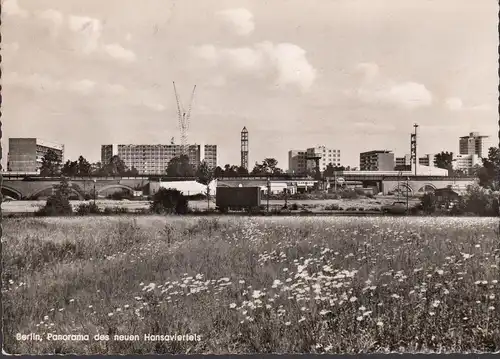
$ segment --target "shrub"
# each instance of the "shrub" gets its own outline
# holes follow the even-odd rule
[[[38,210],[35,214],[37,216],[64,216],[73,214],[73,210],[71,205],[69,201],[70,194],[70,190],[68,182],[66,178],[63,178],[58,186],[57,185],[56,193],[49,197],[46,202],[45,206]]]
[[[469,186],[463,200],[459,205],[460,209],[462,209],[466,212],[472,213],[479,216],[498,216],[498,193],[478,186]]]
[[[98,214],[102,213],[101,212],[99,208],[94,202],[89,202],[91,203],[83,203],[78,206],[76,213],[79,215]]]
[[[435,212],[437,205],[436,197],[435,197],[434,193],[430,192],[428,192],[423,195],[421,199],[421,204],[423,211],[427,214],[431,214]]]
[[[115,200],[132,199],[133,197],[131,193],[127,191],[116,191],[118,192],[114,192],[106,197],[108,197],[110,199]]]
[[[189,209],[188,206],[188,199],[179,191],[175,189],[169,189],[161,188],[153,197],[153,201],[151,204],[151,209],[154,213],[183,214],[187,214]]]
[[[297,204],[298,203],[292,203],[289,208],[291,209],[289,210],[298,210],[299,208]]]
[[[336,204],[333,204],[325,206],[325,210],[338,210],[340,209],[339,205]]]

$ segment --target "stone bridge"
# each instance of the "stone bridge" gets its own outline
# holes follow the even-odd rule
[[[386,179],[382,181],[380,190],[385,196],[389,193],[393,193],[399,190],[405,192],[408,190],[410,195],[417,195],[443,188],[450,186],[457,187],[463,189],[467,188],[467,186],[472,185],[477,182],[473,179],[469,178],[456,178],[444,177],[439,180],[435,179],[431,180],[418,180],[400,181],[393,179],[388,180]]]
[[[34,199],[47,191],[52,189],[60,183],[60,179],[38,180],[8,179],[4,178],[1,190],[3,195],[11,196],[16,199]],[[149,183],[149,179],[139,178],[128,178],[102,179],[96,178],[95,189],[97,195],[101,194],[107,191],[113,191],[122,190],[132,192],[135,190],[143,190]],[[80,199],[84,199],[85,195],[93,196],[94,188],[94,182],[92,178],[73,178],[68,181],[72,193]]]

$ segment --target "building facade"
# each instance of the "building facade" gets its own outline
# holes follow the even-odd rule
[[[306,152],[306,160],[307,160],[306,164],[307,170],[315,170],[316,164],[314,160],[307,159],[309,157],[313,157],[315,156],[320,157],[319,162],[319,169],[323,172],[330,163],[334,166],[341,166],[341,159],[340,150],[329,148],[325,146],[315,146],[317,147],[307,148]]]
[[[307,170],[306,155],[306,151],[304,150],[290,150],[288,153],[288,172],[292,174],[305,174]]]
[[[421,157],[419,157],[419,164],[425,166],[433,167],[435,166],[434,162],[435,158],[435,155],[433,154],[426,154],[425,156]]]
[[[360,153],[360,171],[390,171],[394,170],[395,161],[394,159],[394,155],[391,151],[381,150],[372,151]]]
[[[58,159],[62,164],[64,160],[64,145],[51,142],[36,138],[9,138],[9,146],[7,170],[14,172],[38,172],[42,165],[42,160],[46,153],[51,149],[58,157]]]
[[[453,155],[453,160],[452,165],[454,170],[458,170],[468,172],[474,168],[476,166],[480,166],[482,165],[482,161],[481,157],[476,154],[462,155],[464,154]]]
[[[164,174],[169,163],[172,158],[181,156],[182,152],[182,145],[145,145],[121,144],[119,145],[101,145],[101,161],[103,165],[107,164],[114,155],[118,155],[129,169],[135,168],[141,174]],[[217,145],[189,145],[187,152],[190,164],[197,168],[204,159],[211,168],[217,167]]]
[[[460,137],[459,142],[459,155],[476,155],[482,158],[487,157],[488,153],[487,142],[488,136],[483,136],[476,132],[472,132],[467,136]]]

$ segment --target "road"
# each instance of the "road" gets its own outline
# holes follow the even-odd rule
[[[390,204],[396,200],[394,197],[383,197],[385,198],[367,199],[317,200],[289,200],[288,205],[294,204],[307,207],[312,210],[316,209],[320,210],[326,206],[336,204],[344,209],[351,208],[363,208],[367,210],[375,208],[379,208],[383,205]],[[4,213],[36,212],[39,208],[45,206],[45,201],[11,201],[2,203],[1,208]],[[131,212],[137,210],[149,208],[149,201],[128,201],[106,200],[97,200],[96,203],[102,210],[107,207],[113,208],[118,207],[128,208],[126,209]],[[189,201],[190,208],[203,209],[207,209],[207,201]],[[284,206],[285,200],[269,200],[269,204],[271,208],[280,208]],[[74,210],[82,203],[90,203],[93,201],[71,201]],[[410,199],[410,205],[418,203],[419,199]],[[215,203],[211,200],[210,207],[215,208]],[[263,200],[261,205],[266,205],[267,201]]]

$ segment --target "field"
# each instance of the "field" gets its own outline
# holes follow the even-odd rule
[[[2,292],[4,323],[4,348],[8,353],[29,354],[56,353],[97,354],[194,353],[288,353],[433,352],[494,352],[500,350],[500,285],[498,220],[479,218],[316,218],[195,218],[146,216],[14,219],[4,219]],[[199,335],[198,340],[144,341],[143,334],[160,335]],[[47,333],[90,335],[89,341],[47,341]],[[16,333],[41,335],[42,341],[16,341]],[[136,335],[141,340],[113,340],[114,335]],[[110,337],[110,341],[92,339],[97,334]]]
[[[345,209],[350,208],[363,208],[367,210],[375,208],[379,208],[383,205],[391,203],[398,199],[395,197],[386,197],[374,199],[353,199],[331,200],[289,200],[288,204],[296,203],[298,205],[304,205],[313,210],[322,210],[329,205],[335,204]],[[5,213],[36,212],[39,208],[44,206],[46,201],[16,201],[6,202],[1,204],[2,210]],[[100,199],[95,202],[103,211],[107,206],[112,208],[119,207],[125,208],[130,212],[149,208],[149,201],[132,201],[104,200]],[[204,210],[207,208],[207,201],[201,200],[189,202],[190,207],[195,209]],[[284,200],[270,200],[270,208],[281,208],[285,202]],[[93,201],[71,201],[74,210],[82,203],[88,203]],[[411,198],[409,204],[416,204],[420,200]],[[212,200],[210,207],[215,209],[215,204]],[[265,199],[261,204],[266,204]]]

